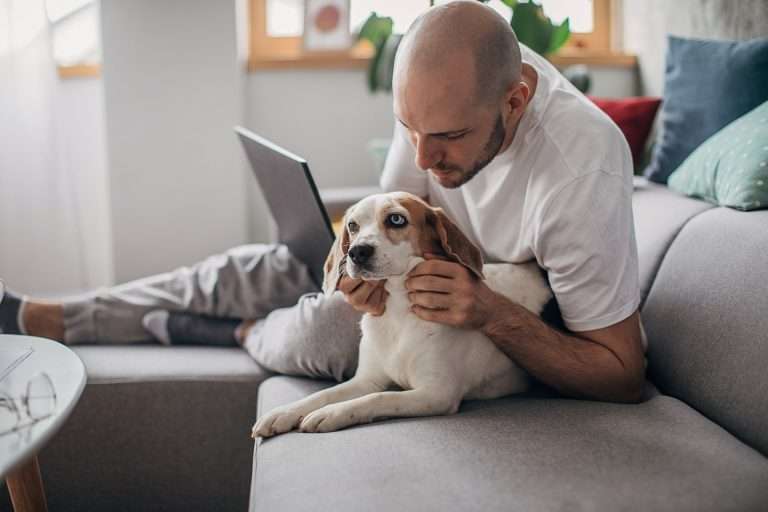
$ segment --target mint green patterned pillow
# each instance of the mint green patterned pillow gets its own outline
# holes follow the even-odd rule
[[[768,101],[727,125],[704,142],[692,153],[669,178],[668,183],[670,188],[686,195],[697,197],[716,204],[743,210],[754,210],[768,207]]]

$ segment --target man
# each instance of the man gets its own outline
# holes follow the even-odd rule
[[[410,190],[445,210],[491,261],[520,262],[535,259],[546,270],[569,332],[560,332],[491,290],[456,263],[428,259],[411,272],[408,284],[414,313],[424,319],[483,331],[500,349],[533,376],[568,396],[625,402],[639,401],[644,381],[643,340],[638,316],[639,288],[631,205],[632,167],[629,150],[619,130],[569,84],[547,61],[519,45],[509,25],[490,8],[471,0],[434,7],[416,21],[402,41],[396,60],[393,88],[396,123],[394,140],[381,181],[385,190]],[[5,317],[16,315],[30,332],[47,327],[56,338],[72,343],[86,338],[113,341],[130,332],[141,339],[141,321],[157,338],[170,343],[184,338],[237,339],[261,363],[277,372],[341,378],[355,373],[359,311],[381,315],[387,303],[382,283],[342,279],[340,295],[303,294],[294,308],[283,307],[313,287],[303,266],[280,248],[248,246],[188,268],[62,304],[48,304],[9,297]],[[205,320],[181,312],[262,320],[253,323],[236,320]]]

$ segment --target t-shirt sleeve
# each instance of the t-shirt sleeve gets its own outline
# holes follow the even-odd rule
[[[428,193],[427,175],[415,165],[415,152],[407,136],[406,130],[396,121],[392,143],[388,153],[380,180],[380,186],[385,192],[400,191],[406,191],[421,197],[426,197]]]
[[[540,265],[548,272],[549,281],[561,311],[565,325],[572,331],[578,332],[604,328],[626,319],[639,307],[640,299],[637,251],[631,202],[633,186],[620,176],[597,171],[575,179],[553,194],[543,208],[534,244],[536,255]]]

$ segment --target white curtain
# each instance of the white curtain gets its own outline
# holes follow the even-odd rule
[[[0,276],[13,288],[23,293],[43,295],[57,295],[81,291],[97,284],[88,269],[87,238],[87,213],[83,211],[83,178],[81,169],[75,169],[70,147],[71,135],[66,132],[79,129],[71,121],[72,108],[64,104],[70,94],[63,90],[52,55],[50,29],[43,0],[0,0]]]

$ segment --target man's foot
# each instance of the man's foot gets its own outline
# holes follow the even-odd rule
[[[0,280],[0,333],[9,334],[22,334],[20,322],[20,314],[22,302],[21,297],[11,291],[7,288],[2,280]]]
[[[155,310],[146,314],[143,318],[142,323],[146,330],[152,334],[157,340],[166,345],[198,345],[221,346],[239,346],[235,332],[242,321],[237,319],[221,318],[178,312],[171,312],[164,310]]]

